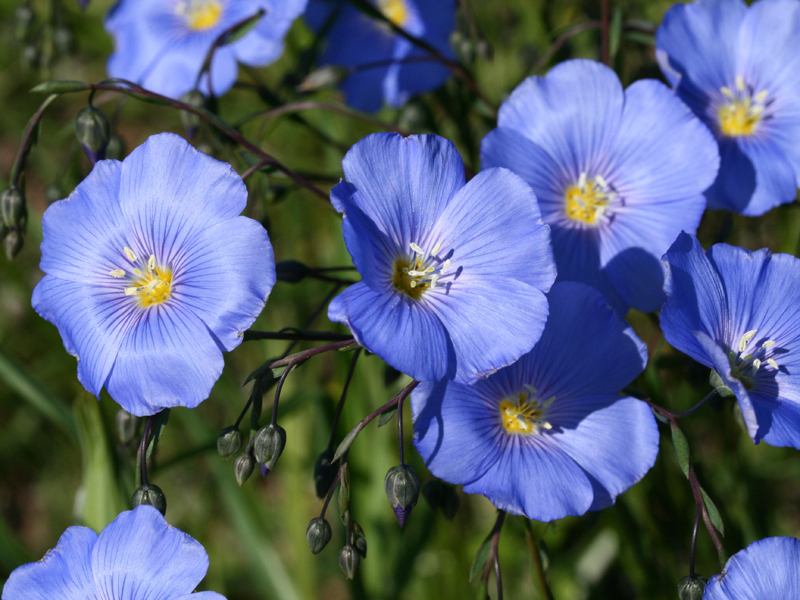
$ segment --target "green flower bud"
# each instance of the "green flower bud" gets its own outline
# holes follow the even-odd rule
[[[185,110],[181,110],[180,115],[182,123],[190,139],[194,137],[198,129],[202,123],[202,119],[194,113]],[[206,104],[206,98],[200,91],[195,89],[188,92],[181,97],[182,102],[196,109],[205,108]]]
[[[3,241],[6,256],[9,261],[14,259],[22,249],[24,245],[24,237],[22,233],[17,230],[12,230],[7,232]]]
[[[401,527],[404,525],[412,509],[417,503],[420,490],[420,482],[418,477],[413,468],[407,465],[401,465],[392,468],[388,471],[385,480],[385,489],[390,505],[394,511]]]
[[[254,455],[256,459],[262,466],[262,473],[265,468],[267,472],[272,470],[283,451],[286,441],[286,434],[284,429],[278,425],[271,424],[260,429],[257,433],[254,442]]]
[[[309,274],[310,270],[307,266],[300,262],[295,260],[287,260],[276,263],[276,276],[277,280],[284,281],[290,283],[297,283],[303,280]]]
[[[153,484],[146,484],[137,489],[132,498],[131,502],[132,508],[141,505],[149,505],[155,507],[164,516],[167,508],[167,503],[166,498],[162,490],[157,486]]]
[[[24,231],[27,223],[27,209],[24,195],[20,189],[14,186],[11,186],[0,192],[0,214],[2,217],[2,221],[8,230],[14,229]]]
[[[330,463],[335,453],[331,450],[327,449],[321,453],[316,462],[314,470],[314,479],[316,494],[321,499],[325,497],[334,481],[338,472],[338,463]]]
[[[117,135],[112,133],[109,138],[109,140],[105,150],[105,159],[124,160],[126,153],[125,146],[123,140]]]
[[[322,517],[317,517],[309,523],[306,534],[310,550],[315,555],[322,551],[332,537],[332,531],[329,523]]]
[[[231,426],[224,429],[219,435],[217,441],[217,447],[219,455],[225,459],[232,457],[241,448],[242,442],[242,434],[236,426]]]
[[[139,422],[139,418],[131,414],[124,410],[120,409],[115,416],[115,425],[117,437],[120,443],[127,445],[133,440],[137,433]]]
[[[35,14],[29,3],[23,3],[16,8],[13,16],[15,35],[18,41],[22,41],[27,39],[32,30],[35,20]]]
[[[255,461],[253,457],[250,453],[246,452],[237,457],[234,463],[234,472],[236,480],[239,486],[242,486],[245,482],[253,473],[255,466]]]
[[[45,198],[48,204],[50,204],[63,198],[64,198],[65,194],[59,185],[55,183],[48,185],[45,191]]]
[[[355,576],[355,572],[359,565],[361,558],[357,550],[352,545],[348,544],[340,551],[338,561],[340,567],[348,579],[352,580]]]
[[[362,559],[366,559],[367,555],[367,541],[363,529],[358,522],[353,519],[351,523],[352,528],[351,537],[351,544],[355,547]]]
[[[337,65],[326,65],[310,73],[297,87],[297,92],[311,92],[322,88],[337,87],[350,74],[350,70],[344,67]]]
[[[90,105],[81,110],[78,114],[75,120],[75,127],[76,135],[90,161],[94,163],[104,158],[106,148],[110,138],[110,126],[107,118],[100,110],[95,107]]]
[[[707,579],[703,577],[699,576],[694,577],[686,576],[678,583],[678,592],[680,600],[702,600]]]

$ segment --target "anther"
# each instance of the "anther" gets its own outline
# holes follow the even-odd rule
[[[739,345],[739,353],[744,352],[747,345],[753,338],[756,334],[758,330],[750,330],[744,334],[740,340]]]
[[[437,257],[438,253],[441,248],[441,242],[437,242],[432,251],[431,252],[431,256],[436,257]]]
[[[415,253],[423,255],[425,254],[424,250],[418,245],[417,244],[412,242],[410,245],[411,248]]]
[[[135,262],[139,259],[136,255],[128,246],[124,247],[124,252],[126,256],[130,262]]]
[[[111,270],[109,274],[113,277],[118,278],[124,278],[126,274],[124,270],[120,269]]]

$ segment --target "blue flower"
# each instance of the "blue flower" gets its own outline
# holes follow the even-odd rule
[[[385,24],[369,17],[346,1],[310,0],[306,17],[313,29],[322,30],[330,18],[335,18],[326,34],[327,46],[320,58],[320,64],[336,64],[349,67],[371,64],[376,66],[363,69],[349,75],[342,85],[348,104],[363,111],[375,111],[381,108],[384,101],[393,107],[401,107],[413,95],[439,87],[449,76],[449,69],[406,39],[393,33]],[[426,41],[448,58],[454,57],[447,40],[455,27],[455,0],[370,0],[388,19],[411,34]]]
[[[150,506],[142,505],[131,511],[123,512],[99,534],[86,527],[71,526],[64,532],[55,548],[47,552],[42,560],[24,565],[13,571],[3,589],[2,600],[103,600],[107,599],[132,600],[224,600],[223,596],[214,592],[191,593],[207,573],[209,561],[207,554],[201,544],[188,535],[168,525],[159,511]]]
[[[663,302],[663,268],[659,260],[681,230],[695,232],[706,204],[702,192],[715,180],[719,159],[714,138],[667,86],[652,80],[637,81],[624,92],[615,71],[593,61],[571,60],[554,67],[546,77],[532,77],[523,82],[501,106],[497,127],[482,141],[481,152],[483,168],[504,166],[521,175],[534,189],[541,207],[543,220],[551,225],[559,281],[582,281],[602,291],[612,306],[623,312],[630,306],[645,312],[656,311]]]
[[[578,282],[555,283],[549,294],[550,314],[545,330],[533,350],[511,366],[470,387],[448,381],[421,384],[411,395],[415,445],[433,475],[462,486],[465,492],[485,495],[497,508],[540,521],[549,521],[612,505],[616,497],[640,480],[654,463],[658,450],[658,431],[652,412],[644,402],[617,393],[643,371],[647,360],[646,349],[627,324],[620,319],[597,290]]]
[[[800,259],[786,254],[772,254],[766,249],[753,252],[724,244],[716,244],[705,253],[695,237],[684,233],[679,236],[664,258],[668,270],[665,288],[668,299],[660,314],[661,325],[665,338],[672,346],[714,370],[723,384],[735,393],[750,435],[756,444],[762,439],[772,445],[800,448],[800,377]]]
[[[57,326],[67,351],[78,358],[78,378],[87,390],[98,396],[103,386],[126,411],[139,416],[153,414],[168,406],[194,407],[207,398],[223,367],[222,350],[233,350],[242,340],[241,334],[260,314],[276,278],[273,253],[267,233],[258,222],[239,215],[246,205],[247,187],[229,165],[197,152],[179,136],[165,133],[151,137],[122,162],[102,160],[68,198],[51,205],[44,214],[41,268],[46,274],[34,290],[32,305],[41,316]]]
[[[466,184],[462,159],[451,142],[434,135],[403,137],[397,134],[372,134],[354,145],[343,160],[345,180],[333,188],[331,198],[337,210],[344,213],[343,228],[345,243],[363,280],[333,299],[328,314],[330,320],[346,323],[359,343],[397,369],[420,381],[434,381],[446,377],[470,383],[512,362],[531,349],[541,334],[548,312],[545,294],[556,277],[548,227],[542,223],[534,194],[521,178],[504,169],[486,170]]]
[[[721,165],[716,183],[706,192],[709,209],[725,209],[751,216],[761,215],[777,205],[793,201],[800,178],[800,4],[795,0],[759,0],[749,7],[741,0],[699,0],[690,4],[676,4],[666,15],[656,34],[657,57],[664,73],[679,95],[716,135],[720,147]]]
[[[277,60],[283,52],[283,38],[293,22],[305,9],[307,0],[120,0],[107,16],[105,26],[115,39],[115,51],[109,59],[107,66],[109,76],[130,80],[154,92],[177,98],[194,88],[205,59],[216,39],[226,30],[263,10],[265,14],[253,28],[237,41],[217,47],[211,67],[211,89],[216,96],[226,93],[235,83],[238,72],[237,62],[252,66],[264,66]],[[202,79],[200,88],[205,94],[210,93],[207,73]]]
[[[722,574],[712,577],[706,586],[703,596],[704,600],[760,600],[791,599],[800,597],[800,540],[790,537],[771,537],[754,542],[745,549],[737,553],[729,559]]]

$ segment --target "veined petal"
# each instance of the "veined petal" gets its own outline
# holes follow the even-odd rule
[[[32,305],[39,315],[57,326],[67,351],[78,358],[78,378],[89,392],[98,396],[111,370],[123,341],[131,329],[136,327],[140,317],[138,310],[131,298],[126,297],[121,286],[117,288],[103,287],[69,281],[46,275],[35,288],[32,297]]]
[[[283,39],[296,18],[303,14],[306,8],[307,0],[257,0],[256,5],[264,10],[266,14],[249,33],[233,44],[236,55],[238,61],[251,66],[264,66],[273,62],[279,58],[283,52]]]
[[[118,199],[121,168],[121,163],[109,160],[98,162],[92,171],[67,199],[57,201],[46,210],[42,221],[44,238],[41,246],[42,256],[40,267],[44,272],[62,279],[85,283],[112,282],[110,271],[119,268],[126,242],[123,225],[123,218]]]
[[[510,364],[529,351],[539,339],[545,326],[548,312],[548,304],[544,293],[538,288],[513,279],[487,275],[464,275],[456,280],[447,293],[434,290],[425,297],[424,302],[439,319],[449,335],[456,355],[455,381],[465,384],[471,384]]]
[[[426,135],[404,138],[398,134],[377,133],[368,136],[352,147],[343,160],[345,179],[353,187],[352,202],[385,234],[406,249],[412,242],[425,247],[431,230],[442,211],[465,182],[463,162],[453,143],[438,136]],[[347,205],[343,209],[347,214]]]
[[[772,140],[762,139],[750,138],[739,139],[739,148],[749,161],[755,176],[755,181],[744,180],[743,174],[750,172],[746,168],[741,171],[742,175],[728,185],[737,182],[744,185],[744,190],[753,190],[746,207],[728,207],[746,216],[760,216],[776,206],[794,201],[797,194],[797,176],[792,165],[780,146]],[[732,166],[724,170],[721,168],[720,177],[730,173]]]
[[[120,205],[125,222],[133,238],[127,245],[141,256],[155,254],[158,260],[168,264],[180,256],[183,246],[196,235],[216,223],[238,216],[246,205],[247,191],[243,182],[229,164],[218,161],[194,149],[176,134],[162,133],[151,137],[129,155],[123,163],[119,191]]]
[[[617,135],[623,110],[624,98],[622,86],[614,70],[594,61],[575,59],[561,63],[550,70],[546,77],[530,77],[517,87],[501,107],[498,118],[498,126],[515,130],[541,147],[565,170],[568,180],[576,182],[582,173],[600,171],[605,166]]]
[[[26,564],[14,570],[3,587],[1,600],[92,600],[97,597],[91,563],[91,554],[98,535],[87,527],[69,527],[62,535],[56,546],[45,555],[40,561]]]
[[[615,395],[583,397],[567,397],[562,401],[556,400],[548,413],[548,419],[556,431],[551,437],[559,446],[599,483],[603,493],[596,493],[591,510],[607,507],[613,503],[617,496],[631,487],[645,475],[655,462],[659,446],[658,428],[651,410],[647,404],[637,399]]]
[[[535,194],[524,180],[507,169],[487,169],[480,172],[456,194],[452,201],[443,211],[434,228],[434,237],[441,245],[441,256],[451,259],[454,269],[463,268],[463,278],[492,277],[512,278],[546,292],[555,280],[556,270],[550,243],[550,229],[542,220]],[[454,287],[467,286],[456,276]]]
[[[139,417],[154,414],[165,408],[177,406],[194,407],[207,398],[223,367],[221,342],[214,336],[202,320],[178,301],[142,309],[137,324],[129,332],[122,344],[106,384],[108,392],[125,410]]]
[[[208,567],[208,557],[202,545],[188,535],[168,525],[162,515],[153,506],[141,505],[132,510],[121,513],[99,536],[92,552],[92,567],[98,591],[98,600],[169,600],[190,594],[206,574]]]
[[[273,252],[267,232],[257,221],[241,216],[213,225],[199,235],[192,247],[187,249],[184,259],[174,265],[174,271],[181,275],[173,281],[173,299],[190,308],[208,327],[222,344],[225,350],[230,351],[242,342],[242,334],[258,317],[276,280]]]
[[[363,283],[355,283],[333,299],[329,307],[328,316],[331,321],[346,323],[359,343],[385,360],[391,366],[419,381],[437,381],[446,376],[452,377],[455,366],[454,352],[450,338],[436,314],[399,293],[376,292]]]

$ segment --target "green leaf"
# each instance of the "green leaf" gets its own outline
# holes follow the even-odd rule
[[[394,405],[382,413],[381,413],[378,424],[378,428],[382,427],[391,421],[395,415],[398,409],[397,405]]]
[[[171,102],[165,98],[155,97],[122,87],[119,87],[119,91],[124,93],[127,95],[137,99],[144,102],[165,106],[171,106]]]
[[[612,62],[616,56],[620,46],[621,35],[622,31],[622,11],[618,6],[613,14],[610,26],[609,35],[609,54]]]
[[[338,494],[338,500],[341,520],[346,526],[346,518],[349,511],[350,493],[349,468],[347,463],[345,462],[340,466],[341,472]]]
[[[687,439],[679,427],[674,422],[671,426],[673,442],[680,467],[684,474],[688,480],[689,474],[689,447]]]
[[[491,549],[492,535],[489,535],[480,546],[473,561],[470,571],[470,581],[475,578],[475,576],[482,574],[484,571],[488,562],[489,556]]]
[[[332,463],[337,461],[350,447],[360,432],[363,428],[363,425],[360,421],[359,424],[351,430],[338,446],[334,455],[331,461]]]
[[[655,45],[655,36],[652,34],[648,34],[635,31],[630,31],[625,34],[625,38],[638,43],[645,45]]]
[[[732,389],[725,384],[719,374],[715,370],[711,370],[709,377],[709,383],[715,390],[720,397],[724,398],[733,397],[735,394]]]
[[[57,94],[83,91],[91,88],[88,83],[79,81],[61,80],[55,80],[41,83],[30,90],[33,93],[38,93]]]
[[[150,459],[152,453],[168,421],[170,413],[170,409],[165,409],[158,413],[153,424],[149,443],[146,450],[146,459]]]
[[[260,19],[266,12],[262,9],[248,19],[242,22],[221,41],[220,46],[232,43],[240,39],[253,29],[258,23]]]
[[[703,500],[710,519],[716,530],[724,537],[725,533],[724,526],[721,516],[716,506],[713,501],[704,489],[701,487],[701,491]]]
[[[269,362],[268,362],[258,368],[249,375],[243,384],[243,386],[255,379],[259,379],[263,382],[273,379],[279,379],[285,371],[288,365],[273,368],[269,368]],[[306,362],[304,360],[294,364],[295,368]]]

